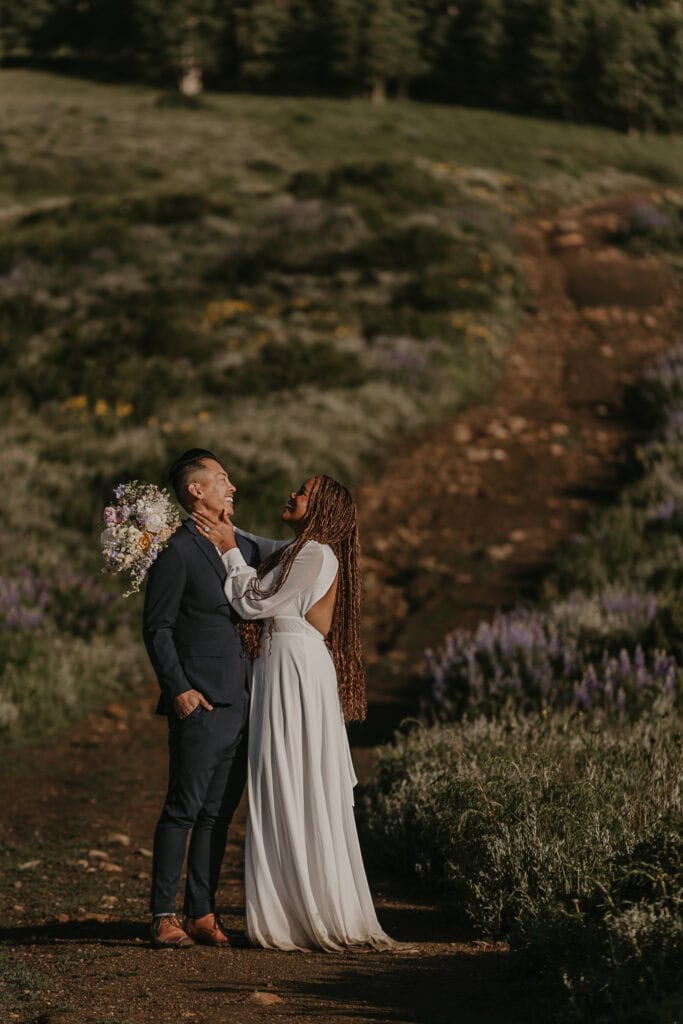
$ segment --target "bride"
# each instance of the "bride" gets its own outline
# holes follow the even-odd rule
[[[238,547],[230,520],[215,522],[196,512],[195,520],[221,551],[227,574],[224,586],[228,601],[244,620],[252,620],[242,627],[249,650],[255,656],[249,729],[249,813],[247,826],[245,876],[247,931],[252,944],[291,951],[315,948],[334,951],[362,947],[388,949],[397,946],[382,930],[376,916],[363,865],[353,813],[353,788],[356,782],[344,722],[366,717],[365,683],[359,629],[360,585],[357,510],[347,489],[325,475],[309,478],[290,498],[281,517],[294,531],[294,541],[276,548],[256,570],[247,565]]]

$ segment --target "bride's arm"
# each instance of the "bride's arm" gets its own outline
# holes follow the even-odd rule
[[[232,548],[221,556],[227,571],[224,589],[228,601],[235,611],[245,620],[269,618],[293,600],[296,596],[312,586],[318,578],[325,562],[323,548],[315,542],[309,542],[303,547],[294,560],[287,578],[281,588],[271,596],[260,596],[258,592],[254,593],[253,584],[256,578],[256,570],[247,565],[239,549]]]
[[[261,561],[291,542],[288,540],[279,540],[258,536],[235,525],[234,532],[250,540],[256,544],[258,548]]]

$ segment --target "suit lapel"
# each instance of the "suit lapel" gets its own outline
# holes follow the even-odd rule
[[[195,543],[201,552],[218,575],[222,585],[226,579],[227,572],[214,544],[200,534],[194,522],[189,518],[184,524],[190,533]]]

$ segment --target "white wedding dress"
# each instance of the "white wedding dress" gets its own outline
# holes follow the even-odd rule
[[[384,933],[377,920],[362,861],[353,810],[353,788],[356,781],[338,694],[334,663],[321,633],[306,620],[306,613],[327,593],[337,576],[338,562],[330,547],[309,540],[298,555],[282,588],[271,597],[258,598],[249,589],[256,574],[236,548],[222,555],[227,571],[225,590],[228,601],[244,620],[264,619],[260,656],[254,663],[249,732],[248,815],[245,861],[246,922],[249,939],[260,946],[285,950],[323,949],[334,951],[357,947],[394,948],[398,945]],[[278,566],[261,581],[262,590],[268,591],[280,570]]]

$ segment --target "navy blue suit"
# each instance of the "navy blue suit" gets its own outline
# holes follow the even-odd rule
[[[246,778],[249,663],[241,647],[237,618],[227,601],[222,587],[226,572],[215,546],[200,534],[192,520],[187,520],[176,532],[149,571],[143,619],[143,638],[160,686],[161,693],[157,711],[168,716],[170,769],[168,792],[155,833],[151,901],[153,914],[174,913],[188,831],[192,830],[188,859],[184,912],[194,918],[215,911],[215,896],[230,821],[242,795]],[[173,698],[190,689],[199,690],[213,706],[213,712],[199,706],[187,719],[178,719],[173,709]],[[258,565],[258,549],[251,540],[238,535],[237,544],[249,565]]]

